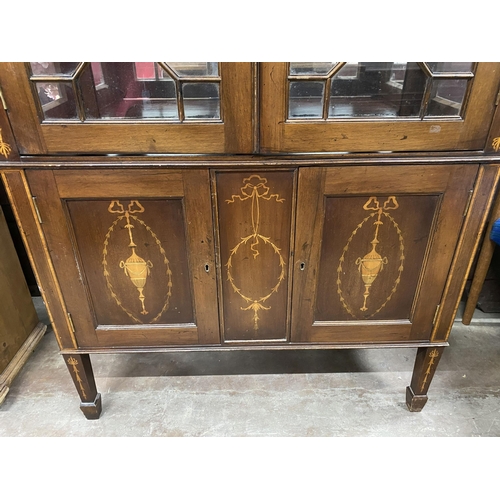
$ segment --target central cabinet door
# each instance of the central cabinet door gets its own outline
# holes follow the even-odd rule
[[[27,173],[30,188],[39,211],[43,231],[61,289],[64,302],[74,326],[78,347],[179,345],[219,343],[212,217],[209,176],[207,170],[142,170],[106,169],[108,170],[31,171]]]
[[[397,166],[302,168],[299,176],[292,318],[292,342],[392,342],[426,340],[430,339],[435,313],[441,298],[477,170],[476,166]]]
[[[261,170],[256,172],[217,172],[214,176],[217,205],[220,267],[220,315],[224,342],[244,342],[285,341],[289,339],[289,316],[291,292],[289,267],[292,244],[295,197],[295,170],[269,171]]]

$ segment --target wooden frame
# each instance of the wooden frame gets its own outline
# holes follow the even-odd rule
[[[208,243],[212,241],[211,212],[208,172],[204,170],[177,171],[173,170],[156,170],[136,172],[130,170],[96,171],[64,171],[56,172],[40,170],[29,172],[27,176],[31,193],[35,197],[44,238],[51,253],[58,256],[53,258],[54,273],[60,286],[66,309],[66,324],[68,319],[75,345],[80,347],[156,345],[211,344],[219,342],[215,276],[215,259],[213,247]],[[195,318],[195,323],[167,325],[151,325],[109,326],[97,324],[88,297],[88,290],[75,237],[69,226],[64,200],[81,199],[119,198],[117,197],[160,198],[182,198],[187,222],[186,228]],[[112,183],[106,183],[107,178],[113,179]],[[205,271],[207,264],[210,272]]]
[[[435,311],[440,302],[453,255],[454,242],[458,239],[463,220],[463,213],[474,183],[478,166],[433,166],[433,176],[429,179],[427,167],[367,167],[354,167],[347,169],[332,167],[302,169],[299,176],[298,206],[294,269],[294,288],[292,310],[292,341],[334,342],[379,342],[430,340]],[[363,321],[315,321],[318,276],[321,271],[319,267],[326,196],[370,195],[393,192],[399,194],[405,193],[418,194],[439,194],[441,198],[431,233],[430,246],[423,265],[409,320]],[[336,290],[331,293],[336,298]]]
[[[336,119],[327,121],[303,120],[287,120],[287,63],[261,63],[260,72],[261,94],[261,144],[263,153],[336,152],[419,151],[474,150],[483,150],[495,107],[494,103],[500,80],[500,63],[477,63],[476,76],[470,91],[465,119],[445,118],[420,120],[399,118],[395,119]]]
[[[1,79],[0,83],[4,89],[5,99],[12,105],[11,122],[18,146],[23,154],[39,155],[46,154],[88,153],[90,151],[102,154],[135,154],[174,153],[179,154],[252,153],[254,149],[253,138],[253,74],[255,69],[252,63],[221,63],[220,89],[223,120],[214,122],[143,122],[108,120],[98,123],[94,120],[90,122],[63,121],[43,123],[24,63],[2,63]]]

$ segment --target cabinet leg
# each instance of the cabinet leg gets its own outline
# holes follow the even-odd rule
[[[418,349],[412,378],[410,386],[406,389],[406,403],[410,412],[418,412],[422,410],[428,399],[427,392],[445,347],[422,347]]]
[[[81,400],[80,408],[87,419],[98,419],[101,413],[102,408],[101,401],[101,395],[97,391],[89,354],[78,355],[72,354],[70,355],[62,355],[65,361],[72,378]]]

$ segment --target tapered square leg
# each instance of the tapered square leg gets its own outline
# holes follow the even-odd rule
[[[422,410],[428,399],[427,392],[445,347],[422,347],[418,349],[412,378],[410,386],[406,389],[406,403],[410,412],[418,412]]]
[[[87,419],[98,419],[101,413],[102,407],[101,400],[101,396],[97,391],[89,354],[78,355],[74,354],[69,355],[62,355],[65,361],[81,400],[80,408]]]

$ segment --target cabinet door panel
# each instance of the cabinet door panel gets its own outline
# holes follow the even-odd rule
[[[213,63],[217,68],[214,74],[198,74],[195,67],[189,68],[190,63],[183,63],[185,71],[162,67],[168,64],[175,68],[176,63],[159,63],[149,76],[140,66],[148,63],[68,63],[67,71],[56,69],[56,63],[0,63],[0,82],[9,106],[12,127],[21,154],[101,153],[148,154],[175,153],[181,154],[202,153],[252,153],[254,146],[252,90],[254,69],[252,63]],[[32,64],[45,65],[47,73],[37,73]],[[102,72],[95,73],[100,64]]]
[[[392,167],[388,169],[354,167],[341,169],[302,169],[299,176],[296,252],[294,271],[294,296],[292,322],[292,341],[340,342],[424,340],[430,337],[434,314],[440,299],[462,222],[464,209],[477,171],[477,167],[447,166],[429,167]]]
[[[217,172],[215,180],[217,193],[218,227],[220,249],[221,289],[221,310],[223,337],[225,341],[252,341],[287,340],[288,336],[290,290],[289,285],[289,257],[291,246],[294,193],[294,171],[274,172]]]
[[[440,67],[428,68],[424,75],[417,65],[434,63],[409,63],[407,77],[404,82],[395,76],[396,68],[387,69],[393,63],[360,63],[359,74],[341,75],[342,71],[328,77],[329,69],[315,73],[310,69],[301,75],[287,63],[261,63],[260,108],[261,112],[260,141],[262,152],[354,152],[476,150],[484,148],[493,112],[500,76],[498,63],[479,63],[460,68],[457,73],[452,67],[443,72]],[[344,63],[332,63],[331,72],[336,72],[334,66],[341,68]],[[294,63],[304,67],[320,63]],[[402,94],[395,90],[405,88]],[[415,84],[420,90],[411,88]]]
[[[28,178],[32,192],[36,197],[43,222],[42,226],[60,282],[64,300],[73,320],[79,345],[87,347],[218,343],[217,309],[208,171],[144,171],[144,183],[140,171],[133,178],[130,171],[115,170],[116,187],[111,183],[99,182],[99,171],[93,171],[91,177],[79,188],[80,172],[28,172]],[[148,186],[150,177],[156,177],[157,183],[153,194],[149,193]],[[163,185],[166,195],[160,197]]]
[[[413,301],[438,205],[440,201],[440,195],[399,195],[395,196],[378,196],[326,197],[325,202],[325,215],[320,258],[316,305],[316,321],[410,319]],[[339,300],[332,300],[331,291],[335,285]],[[330,270],[335,270],[333,276]]]
[[[187,247],[181,199],[155,200],[122,198],[118,200],[67,200],[66,204],[69,220],[73,231],[92,303],[95,318],[98,325],[126,325],[131,323],[140,324],[194,324],[194,315],[187,257]],[[115,300],[115,305],[110,300],[110,296]]]

